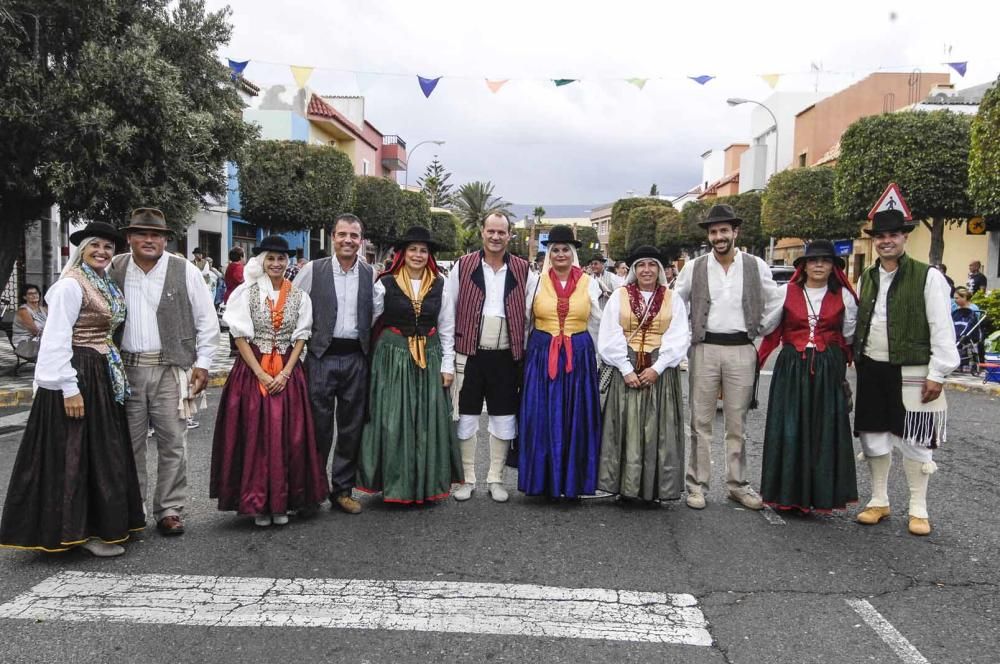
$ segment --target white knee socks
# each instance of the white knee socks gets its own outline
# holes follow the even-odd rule
[[[889,502],[887,490],[889,472],[891,465],[891,453],[885,455],[870,457],[866,457],[871,474],[872,492],[871,500],[868,502],[867,507],[889,507]]]
[[[477,441],[477,437],[474,435],[470,438],[460,440],[460,445],[464,474],[464,482],[468,484],[476,484],[475,467],[475,456]]]
[[[936,465],[932,462],[922,462],[904,458],[903,463],[910,494],[909,513],[910,517],[928,518],[926,500],[929,477],[936,469]]]
[[[509,447],[509,441],[500,439],[491,434],[490,437],[490,463],[487,480],[488,483],[502,483],[507,454]]]

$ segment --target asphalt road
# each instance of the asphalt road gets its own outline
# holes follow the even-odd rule
[[[996,561],[1000,545],[1000,412],[996,396],[950,392],[949,441],[935,456],[939,469],[930,483],[929,507],[935,533],[924,539],[906,533],[906,489],[900,461],[894,462],[890,482],[893,518],[875,527],[861,527],[847,515],[764,518],[722,498],[721,446],[714,449],[716,463],[708,509],[698,512],[678,503],[652,508],[625,506],[609,498],[569,504],[526,498],[515,492],[516,478],[510,472],[511,503],[495,505],[482,488],[472,501],[420,508],[383,505],[377,498],[364,497],[365,513],[356,517],[325,509],[309,520],[294,520],[285,528],[256,529],[249,519],[217,512],[207,494],[212,422],[207,414],[189,439],[191,501],[186,517],[188,533],[168,540],[151,530],[128,545],[125,557],[101,561],[77,552],[55,555],[0,551],[0,606],[62,571],[320,579],[332,578],[500,583],[693,594],[713,640],[708,646],[513,635],[303,627],[208,627],[90,621],[0,619],[0,662],[413,662],[481,661],[598,662],[1000,662],[1000,573]],[[0,434],[0,496],[4,495],[20,436],[12,429]],[[752,478],[758,479],[764,410],[750,414],[748,451]],[[873,627],[847,602],[865,599],[890,626]],[[867,470],[859,467],[859,490],[868,495]],[[220,390],[212,390],[209,403],[214,407]]]

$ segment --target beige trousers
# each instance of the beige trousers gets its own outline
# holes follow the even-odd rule
[[[725,427],[726,481],[729,491],[744,492],[749,484],[745,479],[745,426],[748,407],[751,401],[757,354],[753,344],[730,346],[700,343],[692,346],[689,352],[689,405],[691,413],[691,441],[685,481],[688,493],[707,493],[711,474],[711,447],[717,399],[721,388],[723,395],[723,410]]]
[[[148,485],[146,456],[149,440],[155,441],[157,456],[157,477],[152,502],[154,520],[158,522],[164,517],[181,514],[187,499],[187,434],[186,421],[180,418],[178,408],[180,394],[178,383],[170,366],[127,366],[126,370],[131,390],[125,406],[144,506],[149,496],[147,489]],[[152,439],[146,439],[149,426],[156,430]]]

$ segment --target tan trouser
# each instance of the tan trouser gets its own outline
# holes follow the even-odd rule
[[[148,487],[146,456],[148,427],[152,426],[155,431],[153,438],[157,451],[157,480],[152,502],[154,520],[158,521],[167,516],[180,515],[187,499],[186,454],[187,432],[185,420],[178,417],[179,387],[171,367],[161,365],[157,366],[126,366],[131,393],[125,404],[132,444],[144,505],[148,497]]]
[[[755,372],[756,350],[752,344],[729,346],[700,343],[692,346],[689,355],[689,399],[691,415],[691,443],[685,481],[688,493],[707,493],[711,474],[711,447],[717,399],[721,387],[723,394],[723,410],[725,426],[726,480],[728,490],[740,492],[749,485],[745,479],[745,423],[752,392]]]

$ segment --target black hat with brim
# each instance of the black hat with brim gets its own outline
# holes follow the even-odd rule
[[[846,264],[843,258],[837,256],[833,243],[827,240],[816,240],[807,246],[804,254],[794,260],[793,265],[797,268],[803,263],[811,258],[830,258],[839,268],[844,269]]]
[[[634,248],[631,254],[626,261],[630,268],[637,261],[645,259],[654,259],[663,265],[663,259],[661,254],[655,247],[648,245],[644,245]]]
[[[91,222],[87,226],[80,230],[76,231],[69,236],[70,241],[77,247],[85,239],[91,237],[97,237],[111,241],[115,243],[116,252],[122,251],[126,245],[126,241],[122,233],[109,224],[102,222]]]
[[[412,226],[406,230],[405,234],[395,242],[393,246],[396,251],[402,250],[409,245],[415,243],[421,243],[425,244],[430,252],[434,252],[439,248],[439,244],[433,239],[431,233],[428,229],[421,226]]]
[[[743,223],[743,219],[737,216],[732,206],[725,204],[718,204],[711,207],[705,218],[701,221],[697,222],[701,228],[706,229],[713,224],[718,223],[729,223],[735,229]]]
[[[914,229],[916,224],[907,222],[901,210],[882,210],[875,214],[872,221],[872,227],[863,231],[870,236],[880,233],[901,231],[899,232],[909,233]]]
[[[543,243],[547,248],[554,244],[569,244],[577,248],[582,247],[582,242],[577,240],[574,235],[572,227],[565,225],[556,225],[550,229],[547,240]]]
[[[269,235],[262,240],[259,246],[253,247],[251,251],[254,256],[267,252],[284,253],[290,256],[295,256],[298,250],[290,249],[286,238],[279,235]]]
[[[604,256],[600,254],[596,254],[590,258],[589,264],[590,263],[597,262],[604,263],[606,260]]]

